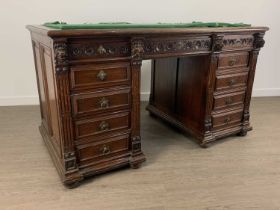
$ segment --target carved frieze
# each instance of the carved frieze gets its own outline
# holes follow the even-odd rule
[[[104,43],[89,43],[85,44],[81,43],[73,44],[70,45],[69,53],[71,58],[91,57],[118,57],[129,56],[130,50],[129,45],[130,44],[121,42],[116,44]]]
[[[245,48],[249,48],[253,47],[253,36],[232,36],[230,37],[225,37],[223,41],[224,49],[230,49]]]
[[[154,40],[147,40],[145,43],[145,54],[155,54],[183,52],[203,51],[207,51],[210,50],[211,45],[211,41],[209,37],[209,39],[205,38],[206,39],[183,39],[165,40],[167,39],[161,40],[160,39]]]

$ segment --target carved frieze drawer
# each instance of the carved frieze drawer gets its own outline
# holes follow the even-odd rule
[[[130,107],[130,92],[131,92],[130,88],[108,89],[110,88],[97,92],[93,92],[80,94],[72,95],[72,100],[73,112],[74,116],[82,116],[95,113],[95,114],[102,113],[107,113],[110,111],[114,111],[118,110],[129,109]]]
[[[80,40],[71,40],[68,49],[69,59],[72,60],[86,59],[97,58],[105,58],[124,57],[128,57],[130,54],[130,44],[128,41],[124,40],[117,40],[113,39],[108,40],[88,39],[84,39]]]
[[[225,35],[223,39],[223,50],[236,50],[243,49],[241,50],[249,49],[253,49],[254,39],[253,35]]]
[[[230,68],[237,67],[246,67],[248,66],[249,58],[249,52],[241,52],[237,53],[224,53],[220,55],[219,54],[218,67],[220,69]]]
[[[75,121],[75,137],[76,139],[85,138],[89,138],[93,140],[95,136],[105,135],[115,132],[129,129],[130,125],[130,113],[128,112],[121,112],[123,113],[111,114],[103,116],[97,116],[93,118],[89,119],[84,119]]]
[[[235,110],[230,112],[219,114],[213,114],[212,117],[213,126],[213,130],[216,130],[221,129],[227,127],[231,127],[229,126],[240,124],[242,119],[243,114],[243,110],[241,109],[239,110]]]
[[[114,156],[115,157],[117,158],[117,156],[128,152],[129,146],[129,134],[125,134],[127,135],[116,136],[102,141],[90,143],[88,144],[77,145],[78,156],[78,160],[79,160],[81,166],[92,163],[93,161],[96,163],[100,161],[104,161]]]
[[[171,38],[167,39],[151,38],[146,39],[144,45],[144,54],[147,58],[153,55],[167,54],[172,53],[179,53],[202,52],[206,52],[210,51],[211,47],[211,38],[209,37],[197,37],[193,38],[189,37],[184,37],[180,38]]]
[[[99,64],[83,65],[75,66],[71,67],[71,88],[74,89],[79,89],[97,87],[106,87],[116,85],[126,84],[129,85],[130,83],[130,63],[110,63],[108,64]]]
[[[242,106],[240,107],[243,108],[243,106],[245,95],[245,91],[240,91],[242,92],[236,92],[228,94],[217,95],[216,93],[214,96],[213,109],[216,110],[221,110],[230,108],[238,106]]]
[[[217,75],[216,78],[215,90],[218,91],[230,90],[230,89],[234,88],[238,88],[242,87],[245,88],[247,84],[248,74],[248,72],[240,72],[242,73],[237,73],[221,75]]]

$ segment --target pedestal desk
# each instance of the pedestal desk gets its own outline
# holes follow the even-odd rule
[[[265,27],[197,27],[193,28],[167,27],[117,28],[71,29],[55,29],[43,26],[27,25],[31,33],[36,69],[42,120],[40,131],[52,157],[58,171],[64,183],[70,185],[77,183],[87,176],[105,172],[128,164],[133,168],[137,168],[146,159],[141,149],[140,124],[140,74],[142,59],[152,59],[151,95],[147,109],[150,113],[169,122],[184,131],[192,134],[201,146],[205,146],[216,139],[234,134],[245,135],[251,128],[249,121],[249,108],[258,54],[260,49],[264,44],[264,33],[269,29]]]

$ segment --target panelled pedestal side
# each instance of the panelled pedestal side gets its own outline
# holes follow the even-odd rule
[[[214,34],[212,37],[212,51],[208,54],[199,55],[194,57],[161,58],[153,60],[151,87],[151,95],[147,109],[152,113],[178,127],[184,131],[193,134],[199,141],[200,145],[204,147],[208,143],[214,141],[219,138],[233,134],[246,135],[247,131],[252,129],[249,123],[249,106],[250,102],[258,52],[264,44],[263,37],[264,33],[258,33],[250,34]]]

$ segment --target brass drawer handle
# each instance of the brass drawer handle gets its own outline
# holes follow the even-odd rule
[[[97,79],[102,80],[100,81],[104,81],[106,79],[107,75],[108,74],[104,71],[102,70],[101,69],[97,75]]]
[[[231,120],[231,118],[230,117],[226,117],[224,120],[224,123],[228,124]]]
[[[234,79],[230,79],[228,82],[229,85],[232,86],[236,83],[236,80]]]
[[[106,145],[103,145],[101,149],[100,150],[103,155],[108,155],[111,151],[110,152],[110,147]]]
[[[225,104],[228,105],[232,104],[233,103],[233,99],[230,97],[229,97],[225,99]]]
[[[231,58],[228,63],[230,65],[228,66],[233,66],[237,63],[237,59],[235,58]]]
[[[110,127],[108,122],[104,121],[102,121],[99,125],[99,130],[102,131],[109,130]]]
[[[100,108],[104,109],[109,107],[109,100],[107,98],[103,97],[104,98],[101,98],[99,102]]]

